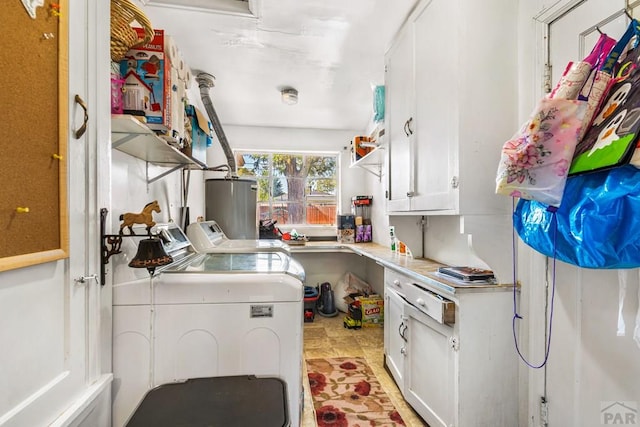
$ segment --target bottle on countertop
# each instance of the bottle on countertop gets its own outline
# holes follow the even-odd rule
[[[392,252],[396,252],[397,248],[395,232],[395,228],[394,226],[390,226],[389,228],[391,243],[391,250]]]

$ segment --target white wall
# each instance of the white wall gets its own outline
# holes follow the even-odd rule
[[[557,262],[556,289],[550,356],[546,368],[537,370],[521,365],[521,425],[539,425],[539,397],[546,394],[549,404],[549,426],[601,426],[601,408],[612,401],[630,401],[638,407],[640,401],[640,347],[633,339],[638,309],[638,270],[631,271],[621,316],[626,325],[626,334],[618,336],[619,283],[617,271],[583,269]],[[543,361],[545,306],[548,302],[547,287],[551,283],[552,263],[520,242],[518,249],[519,258],[518,275],[522,288],[521,349],[534,364]],[[520,68],[520,117],[523,122],[528,116],[540,94],[541,64],[540,46],[543,41],[540,34],[536,34],[536,23],[532,18],[544,9],[553,6],[550,2],[537,1],[533,2],[520,2]],[[556,7],[578,2],[561,1]]]
[[[118,217],[124,213],[131,212],[138,213],[148,203],[154,200],[158,200],[161,210],[160,214],[153,212],[153,220],[158,223],[169,222],[175,222],[181,225],[181,210],[182,206],[188,206],[190,222],[194,222],[198,216],[204,216],[204,184],[203,179],[204,171],[191,170],[190,187],[187,203],[183,200],[182,172],[177,170],[149,184],[146,183],[147,167],[145,162],[118,151],[114,149],[112,163],[112,208],[110,214],[110,222],[107,226],[107,233],[117,234],[121,222]],[[112,256],[107,267],[107,272],[112,274],[114,283],[120,283],[138,278],[149,277],[146,269],[131,269],[126,266],[136,253],[136,247],[133,241],[124,238],[122,245],[122,254]],[[166,172],[166,168],[149,165],[149,176],[153,178],[159,173]]]

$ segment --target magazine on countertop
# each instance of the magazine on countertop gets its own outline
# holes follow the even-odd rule
[[[471,267],[457,266],[452,267],[439,267],[438,272],[443,275],[448,276],[465,281],[491,281],[495,279],[494,275],[492,271],[478,268]]]

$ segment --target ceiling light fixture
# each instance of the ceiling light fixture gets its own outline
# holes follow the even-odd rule
[[[292,88],[286,88],[281,90],[281,98],[283,103],[289,105],[293,105],[297,104],[298,100],[298,92],[296,89]]]

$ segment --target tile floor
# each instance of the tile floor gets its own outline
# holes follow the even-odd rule
[[[415,412],[407,405],[393,380],[384,368],[383,327],[370,327],[354,330],[343,328],[344,313],[339,313],[336,317],[324,317],[317,314],[313,322],[304,323],[304,359],[310,358],[352,356],[364,357],[408,427],[420,427],[427,426]],[[306,365],[304,365],[304,393],[305,397],[302,427],[316,427],[313,405],[306,375]]]

